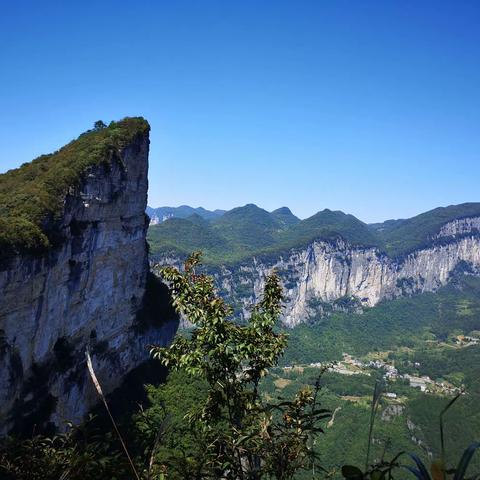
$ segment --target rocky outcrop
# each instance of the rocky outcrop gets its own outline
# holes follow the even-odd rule
[[[471,218],[451,222],[443,226],[438,234],[432,238],[429,247],[420,249],[400,258],[391,258],[376,248],[355,247],[340,239],[332,242],[316,241],[304,248],[292,249],[276,257],[259,256],[235,266],[208,270],[215,276],[220,292],[232,302],[243,317],[249,316],[248,306],[261,297],[265,276],[274,270],[279,274],[284,287],[285,303],[283,322],[290,327],[309,320],[313,316],[334,310],[355,309],[374,306],[379,301],[422,292],[433,291],[446,284],[454,273],[463,268],[472,273],[480,273],[480,236],[478,230],[480,218]],[[180,264],[179,258],[166,257],[160,261],[166,264]]]
[[[456,236],[459,235],[475,233],[480,233],[480,217],[468,217],[449,222],[444,225],[440,230],[436,238]]]
[[[3,434],[13,427],[18,428],[32,424],[52,423],[61,427],[65,420],[79,421],[97,400],[85,367],[85,351],[87,347],[91,350],[95,369],[105,391],[109,392],[118,386],[125,374],[148,357],[146,345],[150,343],[166,344],[177,329],[174,317],[151,319],[144,309],[149,271],[146,238],[148,219],[146,212],[149,139],[146,133],[137,136],[105,162],[90,167],[84,172],[78,185],[72,186],[64,199],[63,214],[55,227],[59,241],[43,255],[17,255],[2,265],[0,273],[0,412],[0,428]]]

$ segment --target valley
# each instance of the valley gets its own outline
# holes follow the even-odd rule
[[[221,1],[1,2],[0,140],[0,480],[480,480],[480,1]]]
[[[338,471],[342,455],[349,454],[353,464],[363,464],[365,451],[357,447],[367,443],[371,404],[375,381],[379,380],[384,385],[380,409],[376,417],[374,429],[374,453],[379,459],[383,454],[387,458],[403,450],[416,453],[423,458],[436,458],[439,454],[439,416],[441,411],[456,394],[463,392],[445,417],[446,442],[448,457],[451,461],[458,457],[466,446],[477,438],[480,431],[480,381],[480,345],[474,341],[470,344],[463,344],[457,339],[468,332],[475,338],[479,337],[480,315],[480,278],[465,276],[435,293],[426,293],[382,303],[360,314],[336,313],[311,324],[298,326],[289,331],[289,345],[279,367],[264,387],[266,394],[273,398],[286,396],[300,386],[314,383],[320,372],[320,367],[332,365],[321,376],[323,403],[336,413],[334,421],[319,440],[318,450]],[[473,469],[480,467],[480,461],[476,458]]]
[[[372,395],[377,381],[383,385],[379,408],[375,418],[371,455],[374,461],[390,460],[401,451],[415,453],[426,462],[439,457],[440,451],[439,419],[441,411],[457,394],[461,394],[444,418],[447,463],[454,464],[469,444],[477,439],[480,432],[480,374],[480,345],[474,340],[467,344],[459,340],[465,337],[478,338],[480,322],[480,278],[463,274],[439,290],[383,302],[360,313],[336,312],[282,331],[288,334],[288,346],[277,367],[272,369],[261,383],[261,390],[266,402],[285,401],[300,389],[313,385],[320,379],[320,405],[334,414],[314,444],[322,465],[333,478],[342,478],[340,471],[346,457],[351,465],[364,465],[371,414]],[[177,384],[182,379],[172,374],[169,388],[186,388]],[[470,469],[474,472],[480,468],[480,459],[474,457]],[[152,397],[162,397],[163,387],[152,388]],[[310,473],[305,472],[295,478],[310,479]],[[407,473],[397,472],[397,478],[410,478]]]
[[[251,205],[237,209],[223,222],[232,221],[232,227],[222,237],[217,218],[210,223],[196,218],[172,219],[150,228],[151,259],[178,265],[188,249],[205,250],[205,272],[214,275],[219,292],[227,299],[235,301],[244,321],[250,313],[242,307],[259,298],[263,275],[275,268],[282,281],[287,304],[282,322],[288,335],[288,347],[278,366],[262,384],[262,391],[268,401],[290,398],[299,388],[314,385],[320,375],[322,405],[335,413],[315,446],[328,471],[337,479],[344,457],[359,467],[364,463],[371,415],[371,404],[376,381],[382,382],[382,396],[373,431],[372,452],[376,461],[390,459],[400,451],[414,452],[426,462],[440,455],[440,412],[451,400],[460,395],[445,417],[447,461],[453,462],[480,433],[480,351],[479,204],[466,204],[434,210],[408,220],[361,226],[352,217],[339,212],[324,211],[305,221],[311,228],[306,236],[297,235],[297,243],[281,243],[280,238],[294,238],[294,232],[307,230],[286,210],[290,225],[275,223],[275,211],[270,214]],[[247,238],[242,229],[251,227],[255,233],[251,243],[229,249],[228,244]],[[298,308],[298,298],[303,289],[306,308]],[[326,286],[327,278],[336,278],[341,286]],[[225,257],[236,248],[245,256]],[[473,460],[472,471],[480,467],[479,458]],[[198,229],[198,235],[186,234],[189,228]],[[359,258],[365,259],[364,267],[358,267]],[[370,273],[380,263],[379,274]],[[322,264],[323,268],[311,268],[312,264]],[[390,267],[393,279],[387,281]],[[184,243],[193,238],[192,246]],[[264,241],[270,246],[257,246]],[[297,478],[311,478],[306,474]]]
[[[372,448],[375,459],[390,458],[400,451],[414,452],[426,461],[440,455],[439,415],[451,399],[461,395],[445,417],[446,442],[449,461],[454,461],[480,433],[480,383],[480,255],[480,203],[437,208],[413,218],[368,225],[343,212],[324,210],[305,220],[297,219],[287,207],[268,213],[250,203],[210,220],[195,215],[185,218],[171,218],[149,228],[150,261],[180,266],[187,253],[196,250],[204,252],[205,272],[213,275],[220,294],[236,306],[236,312],[244,322],[249,318],[248,304],[259,300],[265,275],[274,269],[283,283],[285,299],[282,321],[288,335],[288,347],[278,366],[261,386],[267,400],[287,398],[300,388],[315,383],[321,372],[321,403],[335,413],[318,442],[318,452],[336,478],[346,455],[355,466],[364,464],[372,398],[376,380],[383,383],[381,404],[375,420]],[[472,468],[480,468],[480,462],[477,458]]]

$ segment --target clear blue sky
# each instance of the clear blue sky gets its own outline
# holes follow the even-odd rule
[[[0,18],[0,171],[10,169],[43,153],[53,151],[102,119],[107,122],[125,116],[142,115],[152,123],[149,202],[152,206],[188,204],[213,209],[255,203],[269,210],[286,205],[303,218],[325,207],[347,211],[368,222],[413,215],[440,205],[480,200],[480,0],[321,1],[121,1],[83,2],[20,1],[3,3]]]

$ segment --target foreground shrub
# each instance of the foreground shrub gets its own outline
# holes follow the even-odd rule
[[[206,394],[199,404],[187,414],[186,419],[192,430],[199,433],[200,449],[203,453],[200,463],[195,466],[199,478],[254,479],[266,478],[291,479],[298,470],[320,468],[317,456],[312,447],[315,437],[322,432],[322,422],[331,415],[327,410],[318,407],[319,382],[313,389],[308,388],[298,392],[293,399],[277,403],[266,403],[259,392],[259,384],[270,368],[276,365],[286,346],[286,335],[275,331],[274,327],[280,316],[282,295],[279,279],[274,273],[266,279],[262,301],[253,307],[248,324],[241,325],[231,320],[233,309],[215,294],[212,277],[196,273],[200,256],[197,252],[185,262],[185,272],[169,267],[159,269],[159,273],[171,287],[174,305],[195,327],[190,337],[178,336],[169,348],[151,347],[152,355],[172,370],[181,370],[194,379],[201,378],[206,384]]]

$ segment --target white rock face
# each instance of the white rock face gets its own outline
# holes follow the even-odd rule
[[[448,223],[443,226],[437,236],[437,238],[461,235],[466,233],[470,233],[475,232],[480,233],[480,217],[466,217],[468,218],[459,219]]]
[[[283,321],[289,328],[306,321],[326,303],[341,309],[346,305],[372,307],[380,301],[414,293],[433,291],[446,284],[455,268],[463,261],[476,273],[480,273],[480,236],[478,230],[480,218],[470,218],[451,222],[443,226],[436,238],[442,237],[440,242],[433,239],[431,247],[416,251],[399,260],[392,259],[374,248],[354,247],[341,240],[334,242],[314,242],[305,248],[293,249],[274,259],[255,257],[234,268],[223,268],[211,271],[214,275],[220,292],[241,308],[243,317],[249,317],[248,307],[261,297],[265,276],[275,269],[280,276],[284,287],[285,303]],[[180,265],[180,259],[171,256],[163,258],[162,263]]]
[[[60,245],[41,257],[17,256],[0,273],[0,430],[3,434],[13,425],[34,414],[38,415],[38,423],[48,420],[61,427],[65,420],[80,421],[97,399],[85,369],[85,350],[88,345],[92,352],[95,369],[105,391],[112,391],[128,371],[137,366],[149,356],[145,346],[150,343],[166,344],[171,338],[177,325],[173,319],[166,319],[161,327],[142,328],[143,334],[136,333],[137,314],[141,307],[145,293],[148,271],[146,240],[147,218],[144,213],[146,205],[149,139],[146,135],[124,148],[109,166],[96,166],[88,170],[80,187],[71,191],[65,199],[63,219],[59,228],[63,238]],[[43,413],[34,413],[38,406]]]
[[[414,252],[401,261],[394,261],[374,249],[355,249],[341,242],[334,245],[323,243],[314,243],[302,252],[296,252],[272,266],[280,272],[286,269],[291,272],[289,282],[296,282],[295,286],[287,291],[287,305],[284,320],[287,325],[293,326],[307,319],[309,315],[309,300],[316,299],[326,302],[332,302],[345,297],[354,297],[361,305],[372,307],[381,300],[394,298],[407,294],[433,291],[446,284],[452,272],[461,260],[480,270],[480,239],[476,237],[464,237],[458,241]],[[294,269],[294,263],[297,259],[299,268]],[[259,284],[255,290],[258,294],[261,290]]]

